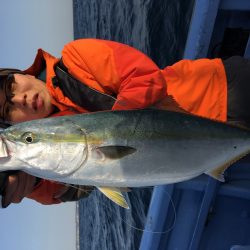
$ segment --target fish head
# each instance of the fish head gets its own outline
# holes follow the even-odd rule
[[[1,150],[0,157],[7,159],[9,163],[13,162],[11,169],[18,169],[23,170],[37,176],[43,177],[44,175],[53,178],[65,176],[75,171],[86,162],[88,152],[85,132],[72,124],[73,123],[67,124],[66,121],[63,125],[59,122],[52,122],[46,120],[44,121],[36,121],[17,124],[6,129],[1,134]],[[0,158],[0,163],[2,168],[2,162]]]

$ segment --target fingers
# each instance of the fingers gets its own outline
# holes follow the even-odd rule
[[[7,207],[10,203],[17,203],[21,202],[23,198],[32,192],[36,181],[35,177],[20,171],[14,175],[10,175],[8,178],[7,183],[4,194],[2,205],[3,207]]]

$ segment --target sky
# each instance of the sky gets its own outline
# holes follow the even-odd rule
[[[73,39],[73,8],[71,0],[7,0],[0,0],[0,67],[8,67],[24,69],[28,67],[32,64],[38,48],[42,48],[54,55],[60,57],[60,52],[65,44]],[[9,250],[58,250],[72,250],[76,249],[76,244],[75,203],[69,203],[61,205],[45,206],[24,198],[24,201],[20,204],[10,206],[6,209],[0,209],[0,249]]]

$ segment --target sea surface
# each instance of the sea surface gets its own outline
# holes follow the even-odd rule
[[[74,36],[76,39],[81,38],[97,38],[113,40],[130,45],[142,51],[154,60],[159,67],[163,67],[172,64],[182,58],[183,53],[194,1],[192,0],[73,0],[74,20]],[[139,249],[140,241],[146,220],[147,212],[152,192],[152,188],[133,189],[126,195],[130,203],[130,210],[123,209],[115,205],[111,202],[98,191],[93,191],[88,198],[78,202],[78,211],[79,235],[78,246],[80,250],[135,250]]]

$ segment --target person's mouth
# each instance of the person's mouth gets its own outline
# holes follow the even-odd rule
[[[37,110],[41,109],[44,105],[44,104],[43,100],[39,94],[40,93],[38,93],[34,95],[32,99],[32,106],[33,110],[37,111]]]

